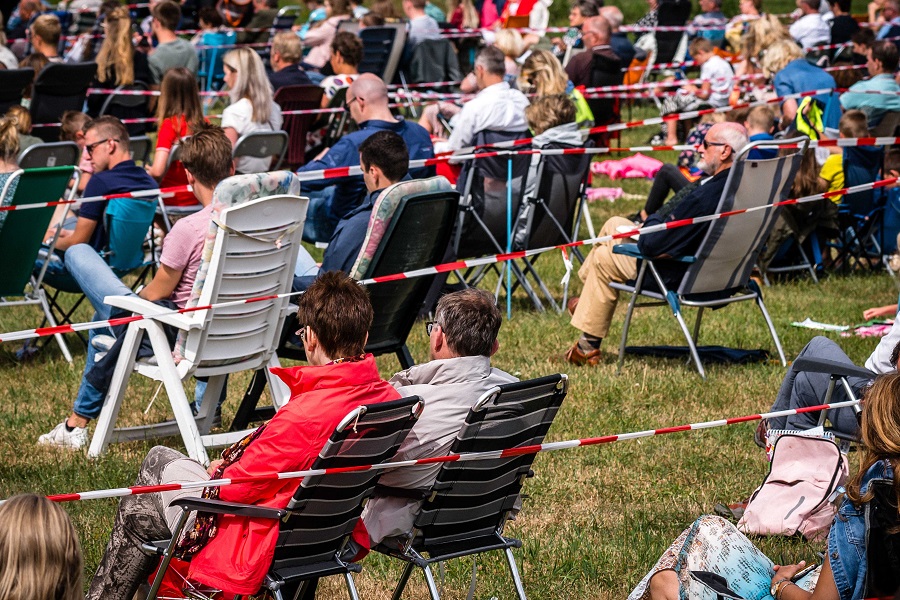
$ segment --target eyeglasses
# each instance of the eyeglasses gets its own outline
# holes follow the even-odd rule
[[[91,157],[94,151],[99,145],[104,143],[108,141],[114,140],[114,138],[106,138],[96,142],[92,144],[89,144],[85,146],[89,157]]]
[[[441,325],[435,321],[429,321],[425,323],[426,334],[430,337],[435,327],[441,327]]]
[[[350,110],[350,106],[351,104],[360,99],[357,97],[355,97],[346,102],[345,107],[345,109],[348,113]]]
[[[708,150],[710,146],[727,146],[729,145],[725,143],[715,142],[710,142],[706,140],[703,141],[703,146],[705,150]]]
[[[302,343],[305,345],[306,337],[306,331],[307,327],[306,326],[302,326],[297,333]]]

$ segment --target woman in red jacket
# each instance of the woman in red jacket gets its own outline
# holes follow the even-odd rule
[[[343,416],[360,405],[397,399],[401,396],[380,377],[373,356],[363,352],[374,313],[365,290],[343,273],[332,272],[322,275],[300,298],[298,320],[305,325],[299,334],[304,341],[309,366],[277,369],[277,373],[291,389],[291,398],[267,424],[222,454],[228,458],[215,461],[207,468],[175,451],[161,446],[153,448],[143,462],[136,486],[204,480],[214,476],[229,478],[308,469]],[[121,499],[111,538],[85,598],[92,600],[130,600],[141,582],[145,581],[156,565],[157,560],[144,554],[139,546],[146,541],[170,537],[181,509],[169,506],[175,499],[199,495],[196,490],[127,496]],[[236,594],[253,594],[259,590],[272,559],[278,533],[278,521],[222,515],[216,523],[217,533],[191,560],[189,578],[226,591],[226,597]],[[301,480],[287,479],[219,487],[219,500],[285,508]],[[367,534],[357,541],[367,545]]]

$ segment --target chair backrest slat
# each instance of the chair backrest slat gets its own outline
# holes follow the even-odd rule
[[[763,210],[753,210],[738,216],[714,220],[708,226],[706,234],[695,255],[698,259],[689,266],[678,290],[679,294],[687,295],[721,291],[746,285],[761,248],[765,242],[779,212],[780,206]],[[718,213],[763,207],[787,199],[802,157],[803,151],[767,160],[751,160],[744,158],[749,149],[745,148],[729,170],[728,178],[716,211]],[[804,143],[809,138],[798,138],[790,142]]]
[[[523,481],[529,474],[535,454],[480,461],[457,461],[443,464],[432,489],[432,495],[425,502],[415,522],[416,533],[421,533],[423,543],[416,542],[416,547],[429,552],[443,546],[496,534],[500,532],[519,495]],[[558,374],[533,380],[503,385],[486,394],[473,406],[451,449],[450,454],[492,451],[541,444],[552,423],[567,392],[567,376]]]
[[[372,470],[356,472],[305,477],[288,506],[290,512],[281,525],[272,571],[282,576],[291,570],[314,564],[333,561],[343,548],[361,514],[364,502],[373,492],[381,471]],[[423,405],[419,397],[413,396],[392,401],[364,406],[350,413],[335,430],[312,465],[312,469],[328,469],[376,464],[386,461],[394,455],[421,413]]]
[[[82,152],[75,142],[65,141],[61,142],[41,143],[27,147],[20,155],[18,161],[20,168],[29,169],[52,167],[75,166],[80,163]]]
[[[80,111],[83,107],[89,87],[96,73],[96,62],[85,63],[63,64],[51,63],[42,69],[34,83],[30,109],[33,124],[57,123],[65,111],[70,110]],[[48,143],[59,139],[59,127],[34,127],[34,134]]]

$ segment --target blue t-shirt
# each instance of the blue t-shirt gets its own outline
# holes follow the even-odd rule
[[[837,87],[834,79],[828,72],[800,57],[790,62],[774,76],[774,84],[776,95],[780,97],[790,94],[805,92],[820,89],[833,89]],[[818,95],[814,97],[824,105],[828,100],[828,95]],[[801,103],[799,97],[796,102]]]
[[[402,137],[407,146],[410,160],[434,158],[433,144],[427,131],[418,124],[399,118],[395,123],[379,120],[371,120],[361,123],[358,131],[343,136],[327,153],[322,159],[310,162],[298,169],[298,173],[340,167],[359,166],[359,146],[369,137],[378,131],[386,130],[395,132]],[[316,191],[334,185],[335,189],[328,217],[335,223],[361,204],[367,191],[362,175],[344,178],[305,182],[301,185],[303,190]],[[412,168],[409,173],[413,180],[435,176],[434,167]]]
[[[84,191],[84,197],[102,196],[121,193],[139,191],[159,188],[158,184],[144,169],[137,166],[133,160],[125,160],[111,169],[93,174],[87,184]],[[104,217],[108,201],[99,201],[82,203],[78,214],[79,218],[85,218],[98,222],[88,243],[95,249],[99,251],[104,249],[108,241],[108,237],[104,221]]]
[[[748,154],[748,160],[763,160],[775,158],[777,157],[777,147],[771,147],[767,148],[752,148]],[[749,142],[764,141],[769,141],[774,139],[773,136],[767,133],[760,133],[749,136]]]

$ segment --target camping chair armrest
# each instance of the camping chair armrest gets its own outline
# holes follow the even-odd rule
[[[793,363],[794,370],[828,374],[843,377],[857,377],[865,379],[874,379],[876,374],[868,369],[844,363],[821,358],[809,357],[799,357]]]
[[[646,260],[668,260],[686,263],[692,263],[696,261],[696,257],[692,256],[674,257],[648,257],[642,254],[636,243],[624,243],[613,246],[613,253],[626,255],[637,259]]]
[[[183,498],[172,502],[171,506],[178,506],[187,511],[200,511],[208,513],[233,515],[237,516],[254,518],[281,519],[287,514],[287,510],[269,508],[267,507],[199,498]]]
[[[182,330],[188,330],[200,326],[200,324],[195,322],[186,314],[171,313],[171,311],[149,301],[134,295],[126,296],[108,296],[104,297],[104,303],[133,313],[150,316],[155,315],[163,315],[155,319]]]

